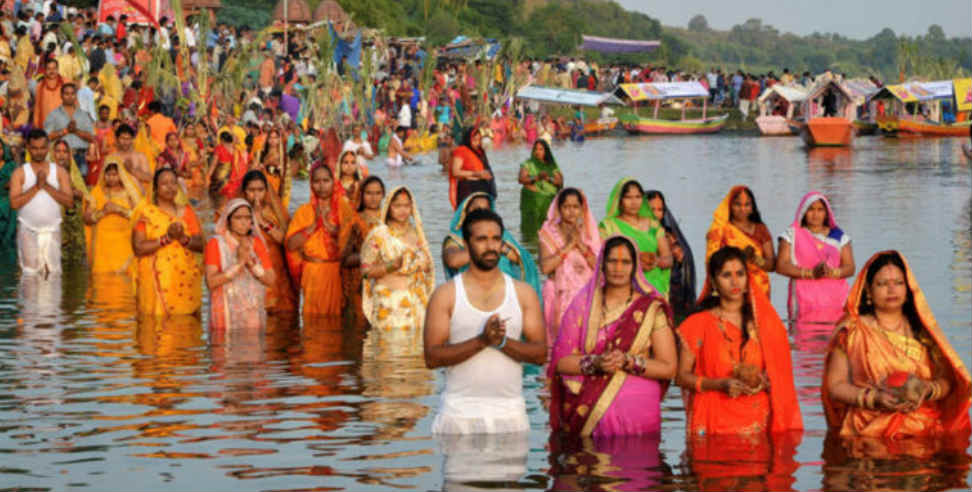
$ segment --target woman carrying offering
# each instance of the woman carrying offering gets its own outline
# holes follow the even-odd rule
[[[854,274],[855,268],[853,253],[850,237],[841,230],[837,223],[828,200],[820,192],[809,192],[802,200],[793,223],[779,238],[779,255],[777,259],[777,272],[790,278],[788,301],[788,314],[791,321],[833,323],[841,318],[849,289],[846,279]]]
[[[362,306],[365,316],[372,327],[386,329],[413,329],[424,325],[425,309],[434,286],[434,267],[423,228],[421,217],[414,202],[412,193],[405,187],[401,185],[386,196],[380,215],[381,223],[369,232],[362,246],[361,257],[363,281]]]
[[[939,327],[909,266],[898,251],[885,251],[874,255],[861,270],[847,300],[845,316],[839,323],[829,347],[822,389],[822,396],[829,428],[843,437],[863,436],[889,439],[962,433],[969,435],[970,375]]]
[[[518,180],[522,187],[520,197],[521,223],[521,233],[525,237],[534,237],[541,226],[544,219],[544,214],[548,212],[550,205],[557,193],[563,186],[563,176],[546,141],[540,140],[533,143],[531,158],[521,164]]]
[[[763,222],[753,194],[748,187],[739,185],[733,187],[714,212],[713,219],[707,234],[706,261],[723,246],[731,246],[741,249],[746,255],[749,273],[755,283],[768,297],[770,293],[770,282],[768,272],[774,271],[776,264],[772,236]]]
[[[599,225],[600,236],[604,238],[619,234],[628,237],[634,241],[640,252],[639,262],[647,279],[663,297],[668,298],[670,279],[670,270],[673,260],[668,241],[665,238],[665,231],[661,224],[655,217],[648,202],[644,198],[644,191],[640,183],[632,178],[623,178],[615,185],[607,202],[605,217]]]
[[[189,205],[178,206],[175,202],[179,189],[176,173],[170,168],[161,168],[155,172],[153,179],[152,203],[143,203],[136,216],[132,239],[133,249],[138,260],[137,303],[139,315],[165,317],[198,313],[201,306],[201,288],[202,274],[199,255],[204,249],[204,238],[196,215]]]
[[[325,165],[319,165],[311,171],[310,184],[312,193],[310,202],[299,207],[291,220],[286,236],[286,245],[292,277],[299,286],[303,297],[303,314],[308,315],[336,316],[341,314],[342,301],[341,278],[341,246],[346,239],[353,222],[353,212],[347,200],[335,192],[335,182],[330,168]]]
[[[540,262],[541,271],[548,277],[543,286],[543,301],[545,324],[547,328],[547,339],[552,343],[558,336],[560,323],[564,313],[575,296],[590,280],[596,269],[596,255],[600,250],[602,244],[594,218],[585,195],[577,188],[566,188],[559,193],[547,212],[547,218],[539,232]]]
[[[716,434],[752,434],[802,429],[802,420],[794,386],[789,343],[785,328],[762,289],[756,285],[746,266],[748,259],[743,251],[734,247],[723,247],[709,258],[707,286],[700,304],[700,311],[687,318],[678,328],[680,351],[677,383],[682,387],[687,415],[687,432],[690,438]]]
[[[254,216],[249,202],[240,197],[227,203],[214,229],[214,235],[207,244],[205,253],[206,281],[210,294],[210,324],[216,330],[258,328],[265,326],[267,314],[265,303],[267,288],[274,283],[274,273],[266,246],[258,233],[259,223]]]
[[[633,435],[659,433],[661,424],[660,404],[670,379],[674,376],[677,362],[670,308],[664,300],[645,279],[639,266],[637,250],[632,240],[623,236],[614,236],[606,241],[597,261],[597,273],[574,299],[564,316],[560,334],[554,344],[548,375],[551,382],[551,425],[554,430],[587,436]]]
[[[446,278],[450,279],[468,269],[470,257],[462,237],[462,226],[467,215],[475,209],[489,209],[495,211],[493,198],[485,192],[477,192],[468,196],[455,213],[450,224],[450,231],[443,242],[442,254],[443,264],[446,270]],[[522,246],[507,229],[503,231],[503,243],[499,265],[500,270],[515,279],[527,283],[532,286],[539,297],[541,293],[540,275],[531,253]]]
[[[289,217],[279,200],[269,189],[267,180],[261,171],[253,170],[244,175],[242,182],[243,196],[251,206],[255,224],[254,233],[262,240],[270,261],[270,267],[273,272],[273,282],[266,290],[265,308],[268,312],[276,314],[286,314],[295,312],[299,301],[288,268],[286,259],[285,238]]]

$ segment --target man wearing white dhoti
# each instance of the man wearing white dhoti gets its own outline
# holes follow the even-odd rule
[[[61,233],[60,226],[62,218],[61,207],[73,205],[72,189],[67,171],[46,159],[48,154],[48,139],[44,130],[34,129],[27,136],[27,148],[31,161],[13,171],[10,183],[10,202],[12,208],[18,210],[18,221],[17,242],[20,267],[24,276],[39,276],[45,279],[61,273]]]
[[[497,268],[502,246],[503,225],[501,218],[489,209],[472,211],[463,222],[463,237],[471,260],[468,270],[436,289],[431,298],[427,310],[424,337],[424,354],[428,368],[446,367],[445,386],[439,410],[431,428],[434,434],[477,434],[526,432],[529,428],[522,388],[522,363],[544,364],[547,352],[541,306],[535,291],[526,283],[514,280]]]

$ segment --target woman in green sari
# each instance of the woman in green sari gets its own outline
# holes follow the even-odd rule
[[[638,247],[641,265],[647,279],[667,301],[669,293],[670,276],[673,259],[669,244],[665,239],[665,230],[655,217],[648,201],[644,199],[645,192],[639,182],[631,177],[622,178],[614,187],[607,202],[605,217],[598,226],[603,241],[614,235],[623,235],[634,241]]]
[[[539,139],[533,145],[531,156],[528,160],[521,164],[518,181],[522,185],[520,201],[521,219],[521,232],[524,238],[535,238],[546,217],[550,205],[558,192],[563,186],[563,176],[551,152],[548,144],[545,140]]]
[[[11,148],[4,142],[2,142],[2,160],[0,160],[0,251],[16,248],[17,215],[15,210],[10,206],[9,193],[10,180],[13,172],[18,166],[13,156]]]

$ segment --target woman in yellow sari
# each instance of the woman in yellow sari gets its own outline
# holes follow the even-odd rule
[[[964,434],[968,437],[970,429],[969,409],[972,390],[969,373],[939,327],[913,274],[903,256],[895,250],[875,254],[861,270],[847,300],[845,316],[839,323],[829,347],[822,388],[822,397],[829,427],[843,437],[899,438]]]
[[[138,259],[137,302],[139,314],[145,316],[172,316],[198,313],[201,307],[202,279],[201,256],[204,246],[204,238],[196,215],[189,205],[178,206],[175,201],[179,190],[177,176],[171,168],[162,168],[154,173],[152,203],[146,202],[139,208],[132,236],[133,249]]]
[[[770,282],[768,272],[774,271],[776,263],[772,236],[763,222],[752,191],[746,186],[738,185],[733,187],[713,213],[713,220],[707,233],[706,262],[717,251],[725,246],[737,247],[745,253],[747,258],[747,268],[754,284],[763,290],[768,298],[770,294]]]
[[[414,202],[413,195],[405,186],[399,186],[386,196],[380,216],[383,221],[369,233],[364,242],[361,254],[362,269],[364,277],[362,299],[364,315],[373,327],[389,330],[395,328],[405,329],[423,326],[426,306],[435,284],[434,267],[419,212]]]
[[[343,294],[341,286],[341,245],[346,241],[354,219],[353,211],[345,198],[337,194],[335,182],[331,169],[324,164],[312,169],[310,182],[311,200],[297,209],[289,225],[285,241],[292,277],[300,287],[303,298],[303,315],[339,316],[341,312]]]
[[[111,162],[100,174],[97,183],[91,192],[93,202],[87,202],[84,218],[91,230],[90,239],[88,246],[88,256],[92,274],[121,273],[134,274],[134,253],[131,240],[132,228],[131,218],[142,197],[134,180],[123,167]]]

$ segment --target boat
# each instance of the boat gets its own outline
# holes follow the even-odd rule
[[[575,106],[602,107],[610,105],[623,105],[624,103],[611,92],[604,93],[575,89],[566,89],[538,86],[525,86],[518,91],[516,97],[520,99],[536,101],[545,104],[554,104]],[[618,119],[614,117],[602,117],[595,120],[585,123],[583,133],[580,137],[602,134],[612,130],[618,126]]]
[[[605,118],[600,118],[591,122],[585,123],[584,128],[584,134],[587,136],[594,136],[608,132],[618,127],[619,121],[617,117],[609,117]]]
[[[635,114],[623,115],[620,119],[621,124],[629,133],[638,134],[707,134],[720,132],[728,120],[728,114],[707,118],[707,101],[710,96],[708,90],[697,81],[686,82],[642,83],[620,84],[617,94],[626,98],[635,106]],[[681,120],[660,119],[658,114],[662,103],[681,101]],[[689,101],[702,99],[702,112],[700,119],[686,119],[686,112]],[[653,113],[651,117],[644,117],[639,114],[637,104],[642,101],[653,102]]]
[[[855,132],[857,136],[868,135],[874,135],[878,133],[878,123],[871,121],[859,119],[853,121],[853,125]]]
[[[788,123],[788,120],[798,120],[803,117],[800,113],[801,103],[806,99],[807,91],[802,85],[786,85],[776,84],[766,89],[757,99],[760,115],[755,120],[761,134],[765,136],[794,135],[793,131]]]
[[[803,121],[789,120],[788,123],[795,132],[799,133],[806,145],[810,147],[823,146],[850,146],[855,134],[853,122],[857,115],[859,97],[855,96],[848,88],[828,73],[820,76],[808,92],[807,98],[802,103],[802,110],[807,119]],[[832,105],[829,115],[826,106],[829,98]]]
[[[876,114],[874,120],[883,135],[891,137],[965,137],[969,132],[972,101],[965,100],[972,98],[972,79],[957,79],[926,82],[912,82],[886,86],[871,96],[868,102],[872,114]]]

